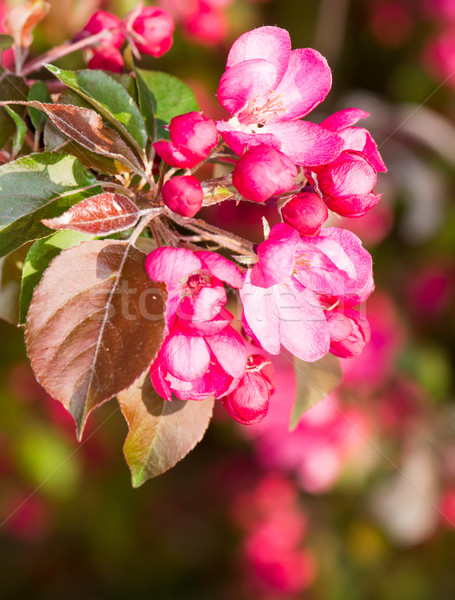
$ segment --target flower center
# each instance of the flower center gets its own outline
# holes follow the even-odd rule
[[[198,295],[201,289],[205,287],[211,287],[211,279],[209,274],[199,273],[190,276],[187,280],[184,290],[184,296],[190,296],[194,298]]]
[[[282,112],[286,112],[287,109],[283,106],[283,94],[276,95],[272,90],[266,98],[257,96],[251,99],[239,115],[239,119],[243,124],[255,126],[259,128],[265,125]]]

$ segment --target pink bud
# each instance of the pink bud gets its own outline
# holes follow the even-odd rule
[[[303,235],[316,235],[319,231],[323,223],[327,220],[329,215],[327,207],[324,201],[314,192],[304,192],[295,196],[285,204],[281,210],[284,221],[296,229]]]
[[[234,419],[243,424],[250,424],[258,422],[264,418],[267,413],[269,405],[269,399],[275,388],[273,367],[269,361],[262,355],[256,354],[248,357],[247,366],[244,377],[240,381],[239,385],[228,395],[223,399],[223,403],[226,409]]]
[[[154,143],[154,147],[159,156],[168,164],[175,167],[186,168],[192,168],[207,157],[212,149],[216,144],[218,139],[218,135],[215,124],[213,121],[205,117],[199,112],[194,111],[172,118],[170,125],[170,142],[162,140]]]
[[[105,30],[107,36],[103,39],[103,43],[115,48],[120,48],[124,40],[124,36],[121,32],[122,26],[122,21],[115,15],[105,11],[96,11],[91,17],[83,29],[75,36],[74,40],[76,41],[92,35],[98,34]]]
[[[162,196],[165,204],[174,212],[183,216],[192,217],[199,211],[202,205],[204,194],[200,183],[195,176],[176,176],[167,181],[164,185],[162,191]]]
[[[99,69],[109,71],[116,73],[122,73],[124,64],[123,57],[120,51],[115,47],[99,47],[93,54],[92,58],[88,61],[88,67],[91,69]]]
[[[138,35],[134,42],[139,52],[146,54],[150,54],[156,57],[160,57],[168,51],[172,45],[173,41],[173,33],[175,26],[173,19],[168,12],[162,9],[153,7],[144,7],[131,25],[132,30]]]
[[[289,158],[282,153],[268,146],[258,145],[247,150],[235,167],[232,177],[233,184],[236,188],[246,199],[258,202],[263,202],[275,194],[279,194],[292,188],[297,171],[296,167]]]
[[[216,145],[218,138],[218,133],[214,121],[203,116],[200,112],[194,111],[175,117],[171,120],[170,127],[170,136],[173,143],[180,146],[185,146],[186,149],[204,158],[206,158],[212,148]]]

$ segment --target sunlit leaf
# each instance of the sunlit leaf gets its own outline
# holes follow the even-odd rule
[[[53,229],[68,229],[98,235],[107,235],[130,228],[137,222],[140,212],[135,203],[125,196],[115,193],[105,192],[80,202],[58,217],[42,221],[46,226]]]
[[[176,399],[170,402],[161,398],[153,389],[148,371],[145,375],[118,396],[120,407],[128,423],[129,431],[124,447],[124,454],[131,471],[133,486],[138,487],[148,479],[156,476],[171,468],[187,454],[203,437],[211,419],[214,402],[213,398],[202,401],[181,401]]]
[[[297,426],[304,412],[313,406],[340,385],[342,377],[342,372],[339,360],[336,357],[329,353],[321,359],[315,362],[306,362],[294,357],[294,368],[297,386],[296,397],[291,414],[290,423],[290,430],[294,430]]]
[[[48,236],[51,231],[41,223],[41,219],[54,217],[69,209],[72,205],[85,198],[102,192],[102,188],[96,184],[96,178],[74,157],[44,152],[30,155],[0,166],[0,256],[4,256],[29,241]]]

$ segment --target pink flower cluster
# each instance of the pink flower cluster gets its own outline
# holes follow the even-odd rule
[[[99,34],[104,34],[96,41],[91,49],[91,57],[88,64],[89,68],[106,70],[121,73],[125,64],[120,49],[126,39],[136,54],[148,54],[158,58],[170,49],[173,43],[174,21],[168,12],[160,8],[145,6],[141,3],[122,20],[112,13],[100,10],[93,14],[86,25],[75,37],[75,41]]]
[[[168,139],[158,140],[153,146],[164,167],[172,167],[162,189],[162,199],[170,211],[191,220],[206,201],[210,204],[216,186],[222,185],[225,194],[239,201],[265,202],[276,207],[283,221],[266,230],[265,240],[239,258],[240,266],[212,251],[194,251],[194,247],[159,248],[148,255],[146,268],[152,280],[166,282],[169,295],[167,318],[169,334],[151,369],[152,382],[159,394],[171,401],[172,395],[183,400],[200,400],[213,396],[220,398],[231,416],[243,424],[260,421],[265,415],[276,386],[269,355],[277,355],[284,348],[303,361],[316,361],[330,352],[343,358],[358,355],[370,338],[369,325],[357,306],[366,300],[374,288],[371,257],[357,236],[346,229],[324,226],[331,210],[343,216],[363,216],[381,197],[373,191],[378,172],[387,170],[369,131],[354,125],[369,114],[353,107],[334,114],[317,124],[302,119],[326,97],[331,85],[331,72],[325,60],[315,49],[292,50],[288,32],[276,27],[263,27],[243,34],[232,46],[218,90],[219,101],[231,114],[230,120],[214,122],[195,111],[171,120]],[[200,183],[193,174],[198,165],[217,153],[218,132],[228,147],[227,163],[235,163],[230,175]],[[227,297],[224,283],[238,292],[243,311],[237,322],[226,307]],[[245,345],[249,336],[255,346],[249,356]]]

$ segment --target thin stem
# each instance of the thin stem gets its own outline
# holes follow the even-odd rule
[[[216,146],[210,153],[208,157],[193,168],[188,170],[187,170],[186,174],[194,175],[206,162],[223,147],[225,143],[223,139],[221,139]]]
[[[42,67],[43,64],[52,61],[56,60],[75,51],[84,49],[94,45],[105,37],[107,33],[105,30],[94,35],[85,38],[74,43],[68,41],[42,54],[23,66],[23,67],[18,75],[25,76]]]

